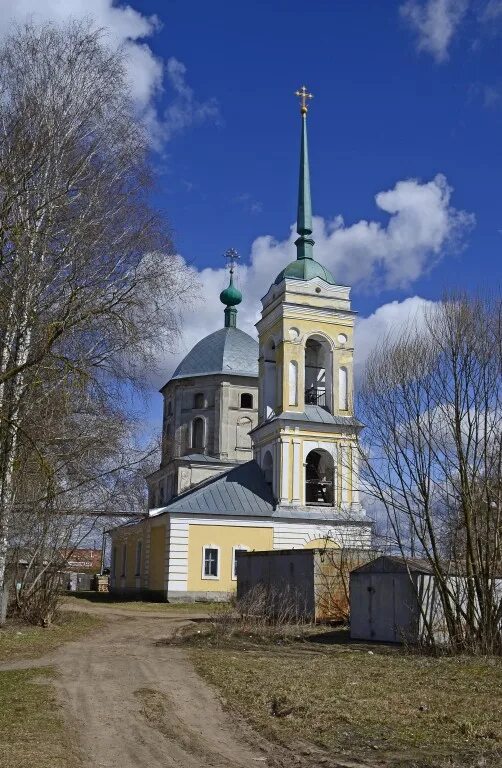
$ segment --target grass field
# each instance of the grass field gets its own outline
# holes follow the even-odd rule
[[[66,730],[55,696],[55,691],[51,681],[55,675],[51,668],[33,668],[20,670],[0,670],[0,767],[6,768],[79,768],[80,759],[72,744],[71,735]],[[0,629],[0,662],[6,662],[39,657],[53,650],[62,643],[74,640],[99,627],[102,623],[99,618],[84,614],[66,612],[49,628],[36,627],[12,621]]]
[[[434,658],[411,654],[396,648],[351,644],[347,642],[301,642],[278,645],[255,644],[253,638],[233,638],[225,645],[209,642],[199,635],[190,653],[198,671],[222,692],[230,710],[238,712],[266,735],[284,744],[307,742],[336,755],[376,762],[380,765],[426,767],[435,766],[500,766],[502,762],[502,666],[499,659]]]
[[[47,628],[38,627],[13,621],[9,621],[4,627],[0,628],[0,661],[12,661],[23,658],[34,658],[48,653],[62,643],[73,640],[94,629],[98,628],[101,624],[101,619],[87,614],[65,611],[56,622]]]
[[[73,768],[80,766],[80,758],[73,748],[70,735],[65,729],[60,710],[55,699],[55,693],[50,681],[54,674],[49,668],[0,672],[0,765],[5,768]]]

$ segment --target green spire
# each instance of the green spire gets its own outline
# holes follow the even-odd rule
[[[310,280],[319,278],[331,285],[336,285],[333,275],[313,258],[312,215],[308,153],[306,120],[307,112],[307,102],[312,96],[304,86],[294,94],[300,98],[300,108],[302,123],[299,184],[297,230],[299,236],[295,242],[297,250],[297,258],[281,271],[274,282],[278,286],[285,278],[303,280]]]
[[[242,293],[234,286],[233,275],[237,260],[239,257],[238,253],[233,249],[229,249],[224,255],[229,261],[230,278],[228,287],[223,290],[220,295],[220,301],[226,306],[224,312],[226,328],[236,328],[237,312],[236,305],[240,304],[242,300]]]
[[[308,151],[307,130],[307,108],[306,99],[312,98],[312,94],[308,93],[307,88],[304,86],[295,93],[301,100],[301,118],[302,124],[301,139],[299,184],[297,223],[297,232],[299,237],[295,242],[297,250],[297,259],[313,258],[313,249],[314,241],[311,236],[312,234],[312,213]]]

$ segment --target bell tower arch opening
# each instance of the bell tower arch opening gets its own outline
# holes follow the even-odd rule
[[[317,405],[331,412],[332,408],[332,353],[330,345],[326,339],[316,334],[308,338],[305,345],[304,363],[305,367],[305,405]]]
[[[334,506],[335,469],[333,457],[326,450],[320,449],[314,449],[307,455],[306,461],[305,499],[307,505],[326,506]]]

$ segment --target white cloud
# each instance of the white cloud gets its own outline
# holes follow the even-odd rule
[[[383,305],[367,318],[361,318],[356,321],[355,344],[355,361],[356,375],[361,375],[368,358],[373,349],[381,342],[399,332],[408,323],[419,329],[423,323],[426,310],[434,305],[432,301],[424,299],[418,296],[414,296],[401,301],[393,301]]]
[[[218,105],[216,99],[210,99],[204,102],[197,101],[192,88],[186,82],[186,66],[174,57],[170,57],[167,62],[166,70],[169,83],[175,95],[165,113],[164,128],[166,139],[170,139],[173,134],[181,132],[185,128],[195,123],[199,123],[208,120],[212,122],[219,122],[220,118]]]
[[[488,0],[487,4],[481,11],[479,16],[481,21],[482,22],[490,24],[490,23],[502,21],[502,0]]]
[[[24,23],[28,18],[37,23],[52,22],[63,23],[71,19],[90,19],[97,28],[104,30],[106,40],[115,48],[121,48],[124,52],[130,92],[138,111],[148,128],[153,142],[158,148],[174,134],[195,123],[207,120],[214,122],[219,119],[218,105],[214,99],[203,102],[196,101],[192,90],[186,82],[186,69],[183,63],[173,58],[169,59],[165,67],[162,60],[154,54],[145,39],[151,37],[161,26],[159,18],[155,15],[147,16],[128,5],[119,5],[113,0],[23,0],[0,0],[0,38],[11,32],[13,23]],[[167,83],[171,88],[173,97],[164,116],[159,113],[156,101]]]
[[[448,250],[462,248],[464,235],[475,222],[471,214],[453,209],[450,202],[452,191],[443,176],[439,175],[425,184],[415,180],[400,181],[390,190],[378,193],[375,198],[377,207],[389,217],[387,223],[362,220],[347,226],[339,215],[329,221],[317,216],[314,221],[315,258],[331,270],[338,283],[374,291],[407,287],[436,264]],[[252,335],[261,307],[260,300],[281,270],[296,257],[294,242],[296,235],[292,226],[289,238],[279,241],[269,235],[257,237],[252,245],[248,264],[239,266],[236,279],[245,299],[238,309],[238,326]],[[218,295],[228,282],[228,275],[223,267],[219,269],[193,270],[193,277],[200,282],[200,300],[185,316],[182,348],[175,361],[171,356],[163,366],[165,381],[177,363],[199,339],[223,325],[223,309]],[[378,325],[392,316],[389,308],[384,315],[375,313],[371,323],[362,326],[360,333],[363,361],[366,344],[364,339],[373,336]],[[410,311],[415,298],[397,305],[401,314]]]
[[[419,2],[419,0],[407,0],[400,8],[401,17],[410,25],[417,35],[417,42],[418,50],[427,52],[433,56],[438,63],[447,60],[449,45],[467,10],[469,0],[426,0],[426,2]]]

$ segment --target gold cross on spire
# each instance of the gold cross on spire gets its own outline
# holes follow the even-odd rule
[[[294,93],[300,98],[300,110],[302,115],[304,115],[308,112],[307,100],[313,98],[313,94],[308,91],[305,85],[304,85]]]

